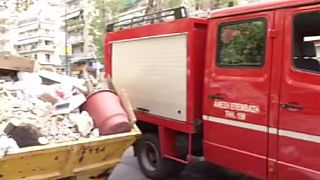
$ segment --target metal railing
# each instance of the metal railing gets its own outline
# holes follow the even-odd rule
[[[177,8],[168,9],[163,11],[162,11],[135,17],[128,19],[123,20],[109,24],[108,24],[106,28],[106,32],[111,32],[119,30],[142,26],[143,25],[152,24],[160,22],[164,22],[172,20],[179,19],[187,17],[187,11],[185,7],[179,7]]]
[[[16,49],[19,53],[23,53],[37,51],[54,51],[56,47],[53,45],[39,45],[35,46],[21,47]]]

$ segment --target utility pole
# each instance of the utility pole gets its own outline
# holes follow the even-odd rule
[[[67,8],[67,0],[65,0],[65,28],[64,26],[65,30],[65,49],[64,47],[65,55],[65,71],[66,75],[70,75],[69,68],[68,50],[68,34],[67,29],[68,31],[67,16],[68,13]]]

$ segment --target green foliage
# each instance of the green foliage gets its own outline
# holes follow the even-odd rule
[[[235,6],[236,5],[238,4],[240,0],[193,0],[193,4],[195,5],[196,4],[200,5],[200,7],[203,7],[201,8],[206,10],[209,9],[214,9],[218,8],[227,7],[230,2],[233,2]]]
[[[17,1],[16,6],[16,11],[27,11],[29,9],[30,5],[32,5],[34,3],[33,0],[19,0],[21,1]]]
[[[68,28],[68,29],[73,28],[77,28],[82,25],[84,25],[85,21],[84,20],[80,20],[76,19],[78,20],[67,20],[67,24],[66,24]],[[62,25],[64,26],[60,26],[62,27],[59,29],[64,30],[65,30],[65,25]]]
[[[220,35],[223,36],[223,32],[229,31],[228,35],[224,35],[229,37],[220,37],[220,44],[221,48],[219,61],[221,65],[258,65],[262,63],[263,59],[264,52],[265,46],[265,27],[263,21],[256,21],[254,22],[249,22],[233,25],[223,26],[222,30]]]
[[[116,14],[118,14],[123,9],[125,5],[125,1],[113,0],[95,0],[91,2],[93,3],[93,5],[97,12],[93,17],[90,24],[90,31],[89,35],[91,35],[93,39],[93,42],[95,46],[95,53],[98,59],[103,63],[104,63],[104,38],[106,25],[111,22],[115,20],[114,18]]]
[[[231,2],[233,2],[235,6],[236,5],[238,4],[240,0],[219,0],[219,4],[221,7],[225,7],[226,6]]]
[[[90,34],[93,38],[93,43],[95,44],[96,50],[95,54],[100,61],[103,62],[104,52],[104,37],[106,25],[111,22],[117,20],[113,18],[120,13],[121,13],[123,9],[127,6],[132,5],[138,2],[137,0],[93,0],[92,2],[97,12],[92,19],[90,24],[91,28],[90,29]],[[149,13],[153,10],[156,11],[163,9],[171,8],[179,6],[182,4],[183,0],[152,0],[148,5],[151,10]],[[191,5],[200,4],[202,8],[206,10],[210,8],[214,5],[219,8],[224,7],[231,1],[236,5],[237,5],[240,0],[190,0],[191,1]],[[153,7],[153,4],[158,5],[162,7]]]
[[[167,1],[167,5],[168,7],[166,8],[173,8],[181,5],[182,1],[183,0],[169,0]]]

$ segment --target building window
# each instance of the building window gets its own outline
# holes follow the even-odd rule
[[[34,54],[34,59],[37,60],[37,54]]]
[[[45,56],[46,62],[50,62],[50,54],[45,54]]]
[[[248,66],[252,67],[261,66],[264,64],[265,44],[266,34],[266,21],[263,19],[255,19],[257,20],[244,21],[228,23],[224,23],[220,25],[219,30],[219,48],[217,62],[218,65],[227,67],[230,66],[232,67],[237,66]]]
[[[295,67],[301,70],[320,73],[320,11],[318,12],[311,12],[307,13],[299,14],[294,17],[294,23],[293,21],[294,26],[293,49],[293,63]]]
[[[51,43],[49,41],[45,41],[45,45],[49,45]]]
[[[37,43],[32,43],[31,46],[31,50],[38,48],[37,47]]]

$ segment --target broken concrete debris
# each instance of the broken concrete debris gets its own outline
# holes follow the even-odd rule
[[[41,96],[38,98],[26,92],[24,88],[15,86],[15,82],[4,82],[0,84],[0,103],[1,107],[0,112],[0,132],[4,132],[9,137],[15,140],[20,147],[24,147],[34,145],[45,144],[46,140],[50,143],[68,141],[77,140],[85,136],[81,136],[74,122],[69,119],[69,110],[64,113],[59,113],[62,115],[54,115],[53,112],[57,111],[55,104],[60,103],[60,101],[68,102],[68,99],[73,98],[73,96],[69,98],[61,97],[58,93],[56,103],[50,99],[46,99]],[[77,104],[72,106],[74,113],[80,112],[76,109],[82,104],[78,102]],[[44,92],[51,87],[54,89],[57,87],[51,86],[44,87]],[[81,101],[83,104],[85,98],[82,94]],[[77,120],[82,121],[82,118]],[[80,96],[78,95],[74,97]],[[47,138],[47,140],[43,138]]]
[[[54,109],[52,113],[53,115],[66,114],[70,113],[74,110],[80,106],[86,101],[86,97],[82,94],[76,94],[65,100],[61,100],[61,101],[56,103],[53,107],[54,107]]]
[[[86,136],[90,134],[91,131],[94,127],[94,123],[92,119],[88,113],[89,112],[83,111],[82,110],[81,114],[75,113],[70,114],[70,116],[69,116],[72,122],[74,122],[76,125],[78,130],[82,136]],[[78,120],[81,119],[81,121]]]
[[[18,151],[19,149],[19,147],[14,139],[8,137],[4,135],[0,135],[0,158],[1,158],[7,154],[8,153],[13,153]]]
[[[41,145],[71,141],[75,141],[83,138],[100,137],[99,129],[95,128],[94,121],[87,111],[81,111],[81,105],[87,101],[86,96],[90,93],[87,86],[85,85],[86,81],[47,71],[33,72],[24,72],[20,71],[10,75],[0,76],[0,158],[6,154],[12,152],[16,152],[20,148],[37,145]],[[99,84],[95,82],[95,87]],[[90,88],[91,91],[95,90]]]
[[[40,145],[44,143],[49,143],[43,139],[47,139],[41,134],[40,130],[35,126],[36,125],[24,123],[17,125],[12,124],[12,122],[9,122],[8,126],[6,127],[4,132],[10,137],[15,140],[19,147],[26,147],[36,145]],[[7,127],[11,127],[9,131]]]

